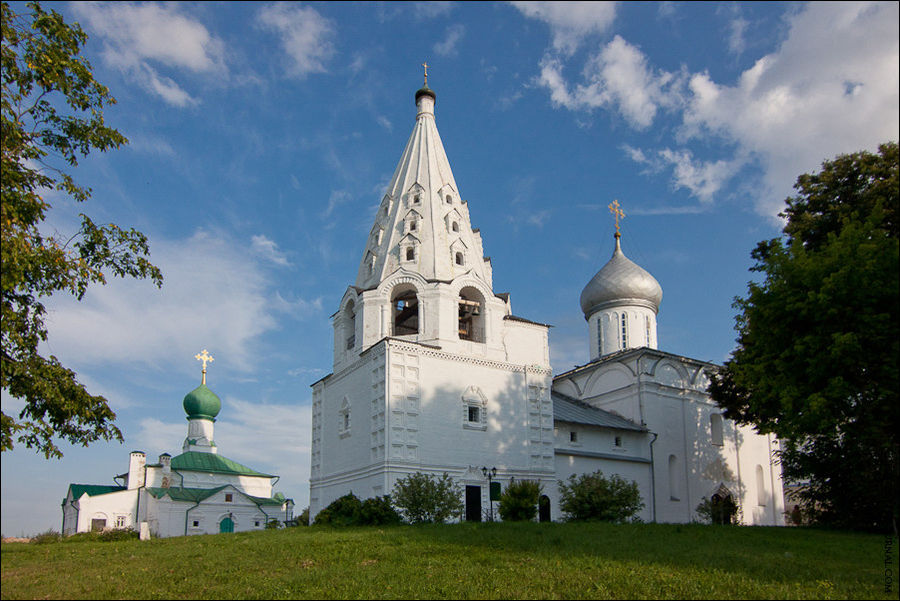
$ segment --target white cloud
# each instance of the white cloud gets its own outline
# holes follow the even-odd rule
[[[197,100],[190,95],[174,79],[159,74],[153,63],[181,71],[223,74],[227,71],[224,62],[224,43],[209,32],[204,25],[178,12],[178,6],[170,4],[160,5],[154,3],[136,4],[125,2],[109,3],[80,2],[72,4],[74,12],[104,41],[103,60],[111,66],[131,75],[144,87],[172,105],[182,107],[196,104]]]
[[[280,266],[290,266],[291,264],[284,253],[280,250],[275,242],[263,235],[254,235],[251,239],[251,251],[257,255]]]
[[[623,149],[632,160],[647,167],[646,173],[657,173],[667,168],[673,168],[673,187],[686,189],[703,203],[710,203],[723,186],[737,171],[741,165],[739,161],[703,161],[695,159],[690,150],[685,149],[675,150],[668,148],[648,152],[625,145]],[[694,212],[695,207],[691,207],[688,212]]]
[[[330,194],[327,206],[321,216],[327,219],[338,206],[347,202],[353,198],[347,190],[333,190]]]
[[[413,12],[416,19],[430,19],[447,14],[453,9],[453,2],[448,1],[434,0],[435,1],[415,2],[412,3]]]
[[[393,128],[391,121],[386,117],[382,115],[378,115],[376,118],[376,122],[387,131],[391,132]]]
[[[282,45],[292,62],[289,72],[291,76],[303,78],[312,73],[327,72],[325,64],[334,53],[333,39],[336,33],[332,21],[322,16],[312,7],[279,3],[263,6],[258,15],[258,22],[263,28],[277,32],[280,36]]]
[[[729,48],[730,52],[736,55],[741,55],[744,51],[746,47],[746,41],[744,36],[748,25],[748,21],[740,17],[736,17],[730,22],[729,26],[730,34],[728,40]]]
[[[465,34],[465,27],[460,24],[455,24],[448,27],[446,31],[446,35],[445,39],[434,44],[433,51],[439,55],[447,57],[458,55],[457,46]]]
[[[786,39],[776,51],[760,58],[731,85],[715,82],[708,73],[669,73],[652,67],[644,53],[618,36],[589,58],[583,68],[584,82],[573,87],[564,77],[565,61],[558,56],[545,55],[540,64],[539,84],[549,91],[552,104],[582,113],[599,108],[619,112],[634,129],[644,130],[654,123],[661,109],[681,114],[681,122],[676,141],[686,146],[696,141],[705,145],[725,143],[722,159],[698,163],[688,148],[629,152],[633,159],[649,166],[664,164],[673,169],[673,184],[708,202],[739,167],[750,164],[761,167],[762,180],[756,187],[756,208],[761,214],[774,216],[781,209],[797,175],[817,169],[823,161],[842,153],[876,148],[879,143],[898,139],[900,124],[897,107],[900,102],[900,52],[897,3],[858,3],[813,3],[786,17],[789,27]],[[730,45],[732,52],[745,51],[744,32],[746,24],[732,21]]]
[[[777,51],[761,58],[732,86],[717,84],[706,72],[691,77],[689,104],[684,116],[684,134],[690,138],[712,133],[738,145],[738,152],[754,156],[763,165],[765,190],[757,202],[757,209],[764,214],[777,214],[798,175],[818,168],[822,161],[841,153],[874,148],[881,142],[898,139],[899,70],[898,7],[896,3],[814,3],[789,18],[790,30],[787,38]]]
[[[659,109],[677,106],[680,100],[681,77],[661,70],[656,72],[648,66],[646,57],[640,50],[617,35],[596,54],[589,59],[583,70],[585,83],[577,85],[571,93],[562,74],[563,63],[560,59],[545,55],[540,64],[541,72],[538,78],[539,85],[550,89],[552,103],[572,110],[591,110],[597,108],[614,108],[636,129],[645,129],[651,125]]]
[[[178,357],[191,357],[202,347],[209,348],[218,359],[238,369],[249,369],[255,360],[253,350],[260,336],[274,327],[271,285],[262,267],[246,248],[222,236],[201,230],[186,240],[154,239],[151,260],[163,271],[165,281],[160,291],[147,281],[111,278],[107,285],[91,288],[80,303],[68,297],[53,297],[48,305],[49,349],[67,364],[84,365],[116,365],[141,363],[172,368]]]
[[[553,49],[568,54],[573,53],[584,38],[591,34],[605,32],[614,22],[617,2],[578,2],[554,1],[552,2],[511,2],[521,13],[527,17],[539,20],[549,25],[551,30]]]

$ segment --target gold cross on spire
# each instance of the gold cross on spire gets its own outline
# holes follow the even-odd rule
[[[422,65],[424,69],[424,86],[428,87],[427,86],[427,79],[428,75],[427,71],[428,67],[427,62],[423,62]]]
[[[207,350],[203,349],[201,353],[194,355],[196,359],[202,362],[202,385],[206,385],[206,369],[207,363],[210,363],[214,361],[214,358],[210,355],[209,355]]]
[[[613,203],[609,204],[608,207],[610,211],[615,217],[615,222],[616,230],[615,237],[618,238],[620,237],[619,227],[619,219],[625,217],[625,213],[621,209],[617,198]]]

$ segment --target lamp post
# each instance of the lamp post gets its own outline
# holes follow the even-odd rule
[[[492,479],[496,476],[497,468],[493,467],[489,469],[486,467],[482,467],[482,472],[484,477],[488,479],[489,485],[488,493],[489,503],[489,521],[492,522],[494,521],[493,516],[493,502],[491,492],[492,494]]]

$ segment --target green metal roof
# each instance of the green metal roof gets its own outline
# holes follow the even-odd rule
[[[171,469],[183,471],[193,471],[267,477],[274,477],[274,476],[256,471],[250,468],[217,454],[204,452],[190,451],[171,458]]]
[[[161,498],[167,495],[174,501],[200,502],[220,491],[227,486],[220,486],[220,487],[208,489],[198,488],[147,488],[148,492],[156,498]]]
[[[174,501],[192,502],[197,503],[210,497],[229,486],[226,485],[215,488],[208,489],[198,488],[147,488],[148,492],[156,498],[161,498],[167,495]],[[235,489],[237,493],[246,497],[257,505],[280,506],[285,502],[285,498],[267,498],[251,496],[239,490]]]
[[[126,487],[114,485],[102,485],[76,484],[72,483],[69,487],[73,499],[79,499],[85,492],[89,496],[96,496],[113,492],[117,492],[122,490],[126,490]]]

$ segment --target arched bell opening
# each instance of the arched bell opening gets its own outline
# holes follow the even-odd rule
[[[477,342],[484,342],[484,298],[475,287],[465,287],[461,289],[458,301],[458,329],[459,339]]]
[[[418,334],[420,330],[419,303],[416,289],[409,285],[401,285],[394,289],[391,298],[392,324],[392,335],[396,336],[411,335]]]

